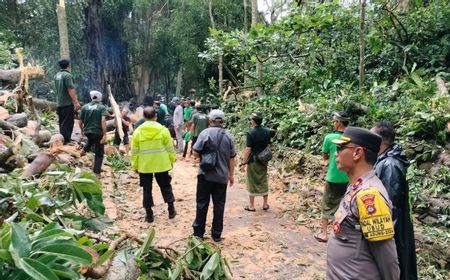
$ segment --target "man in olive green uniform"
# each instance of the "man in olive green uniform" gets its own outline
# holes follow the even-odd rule
[[[340,202],[346,191],[348,183],[348,178],[345,172],[342,171],[337,168],[335,159],[336,145],[332,143],[332,140],[338,139],[342,136],[343,132],[347,126],[350,119],[347,113],[342,111],[333,112],[333,123],[335,131],[326,135],[322,146],[323,160],[327,163],[326,184],[324,190],[322,202],[322,231],[320,235],[315,235],[316,240],[320,242],[327,242],[328,238],[328,223],[333,217],[338,207]]]
[[[95,158],[93,170],[95,174],[100,174],[101,170],[102,163],[104,156],[104,144],[106,141],[106,121],[105,116],[108,114],[105,106],[101,102],[102,98],[102,94],[98,91],[91,91],[90,94],[92,101],[82,107],[80,115],[81,120],[80,125],[81,132],[88,138],[87,144],[84,148],[81,153],[82,157],[93,145],[94,147]]]
[[[168,170],[171,170],[176,159],[172,139],[168,129],[156,121],[157,119],[155,108],[151,107],[144,107],[144,116],[145,122],[138,127],[134,132],[131,145],[132,165],[133,169],[139,172],[140,182],[140,186],[143,187],[143,206],[146,211],[146,221],[152,223],[154,219],[152,208],[154,204],[152,193],[152,181],[154,176],[159,186],[164,200],[168,205],[169,220],[175,218],[176,214],[174,203],[174,197],[171,184],[171,177]]]
[[[59,129],[64,138],[64,144],[68,144],[71,140],[71,136],[73,131],[75,111],[77,111],[80,109],[80,105],[78,101],[73,79],[71,72],[71,65],[69,60],[65,59],[61,59],[58,63],[61,69],[55,76],[55,85],[57,108],[57,112],[59,120]]]
[[[338,168],[346,172],[350,182],[345,195],[335,215],[333,223],[333,231],[328,242],[327,253],[327,279],[337,280],[348,279],[398,280],[400,275],[399,266],[395,244],[391,209],[392,205],[386,190],[382,183],[375,175],[373,169],[381,143],[381,137],[364,128],[347,127],[340,139],[332,140],[338,146],[336,161]]]
[[[192,116],[191,121],[192,122],[191,127],[192,147],[193,147],[197,140],[200,133],[207,128],[208,128],[209,124],[209,117],[205,114],[206,109],[204,105],[199,105],[197,113],[196,113]]]

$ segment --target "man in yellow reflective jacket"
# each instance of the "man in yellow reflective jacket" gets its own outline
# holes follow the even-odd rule
[[[174,204],[174,197],[171,184],[171,178],[168,171],[171,170],[176,159],[171,137],[167,128],[156,122],[157,117],[154,107],[146,107],[143,111],[145,122],[136,129],[133,135],[131,146],[132,168],[139,172],[140,182],[140,186],[143,187],[143,206],[146,211],[146,221],[152,223],[154,220],[152,208],[154,204],[152,194],[152,181],[154,176],[160,188],[164,200],[168,205],[169,219],[173,219],[176,215]]]

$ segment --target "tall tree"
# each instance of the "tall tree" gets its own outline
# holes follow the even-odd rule
[[[65,4],[64,0],[59,0],[59,4],[58,4],[56,9],[58,22],[59,35],[60,47],[60,57],[63,58],[70,59],[69,41],[66,16]]]
[[[263,95],[263,88],[261,85],[263,78],[263,66],[262,61],[258,58],[258,54],[256,57],[257,58],[256,65],[257,82],[258,84],[256,88],[256,94],[259,96]],[[258,1],[256,0],[252,0],[252,22],[251,24],[253,28],[255,28],[258,22],[258,17],[259,13],[258,8]]]
[[[359,33],[360,39],[359,37],[360,43],[359,42],[360,48],[359,75],[359,89],[362,91],[364,87],[365,64],[365,14],[366,0],[360,0],[360,24]]]

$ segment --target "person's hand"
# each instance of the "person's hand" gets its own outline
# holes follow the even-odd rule
[[[103,135],[102,139],[100,141],[101,144],[105,144],[106,142],[106,135]]]
[[[79,111],[81,107],[80,103],[77,101],[74,105],[74,107],[75,111]]]
[[[230,175],[228,179],[230,184],[229,183],[230,187],[234,185],[234,176],[232,175]]]

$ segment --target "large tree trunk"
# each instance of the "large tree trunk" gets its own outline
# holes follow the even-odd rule
[[[122,39],[123,28],[122,23],[128,15],[127,11],[117,10],[113,12],[115,24],[111,25],[107,25],[103,24],[104,19],[102,14],[103,0],[87,0],[87,4],[85,9],[86,27],[85,32],[87,40],[87,58],[92,61],[93,68],[87,86],[88,89],[96,89],[106,93],[108,84],[110,84],[113,91],[121,95],[117,96],[119,100],[127,99],[133,96],[129,78],[127,54],[128,52],[127,45]]]
[[[88,89],[94,89],[104,91],[107,87],[103,87],[106,77],[104,69],[105,58],[104,57],[105,51],[103,47],[103,31],[101,21],[101,15],[100,11],[103,4],[103,0],[87,0],[87,5],[85,9],[86,24],[86,28],[85,32],[87,41],[87,58],[92,61],[93,65],[92,73],[89,80]]]
[[[360,91],[362,91],[364,87],[365,64],[365,14],[366,0],[360,0],[360,52],[359,73],[359,87]]]
[[[178,71],[177,78],[176,92],[176,96],[179,97],[181,96],[182,84],[183,68],[184,67],[180,66]]]
[[[261,85],[263,78],[263,66],[262,62],[258,59],[256,63],[256,73],[258,81],[257,80],[258,85],[256,88],[256,94],[259,96],[263,95],[263,89]],[[256,26],[258,22],[258,7],[257,0],[252,0],[252,27]]]
[[[59,0],[59,4],[56,9],[57,15],[59,33],[60,45],[60,56],[61,58],[70,59],[69,42],[68,32],[67,28],[67,24],[65,6],[64,0]]]

